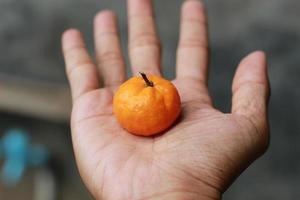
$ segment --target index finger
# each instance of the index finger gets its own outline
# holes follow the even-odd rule
[[[203,3],[197,0],[189,0],[184,3],[182,7],[181,25],[180,30],[180,35],[179,44],[177,52],[177,78],[192,78],[200,81],[203,83],[207,83],[208,59],[208,36],[206,15]]]

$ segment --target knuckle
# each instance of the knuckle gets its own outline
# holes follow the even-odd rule
[[[130,48],[134,49],[137,48],[145,47],[150,46],[160,47],[160,42],[157,37],[155,33],[148,33],[144,32],[134,37],[130,42]]]
[[[202,41],[202,40],[196,37],[189,37],[191,38],[187,38],[180,41],[179,45],[179,49],[191,48],[202,49],[207,50],[209,48],[208,45],[206,41]]]
[[[101,53],[100,53],[97,58],[98,62],[104,64],[115,64],[113,63],[119,64],[123,63],[123,58],[121,54],[117,52],[113,51],[106,51]]]
[[[70,77],[75,71],[80,70],[83,68],[88,68],[92,66],[93,66],[93,62],[89,59],[85,59],[87,60],[83,60],[77,61],[70,65],[71,66],[67,68],[67,73]]]
[[[198,48],[207,49],[209,48],[208,43],[208,36],[206,20],[193,18],[185,18],[184,20],[183,18],[182,31],[182,35],[179,43],[179,47],[186,48]],[[193,30],[191,31],[185,31],[187,30]]]
[[[73,46],[69,48],[64,50],[64,52],[66,59],[71,59],[77,56],[77,54],[78,54],[83,51],[85,51],[85,46],[83,45],[77,45]]]
[[[114,51],[103,51],[105,52],[101,52],[98,57],[99,60],[102,61],[113,60],[120,59],[120,55]]]
[[[196,26],[200,26],[198,25],[205,26],[206,28],[207,24],[208,26],[206,18],[204,17],[200,19],[198,18],[194,18],[188,17],[190,18],[183,18],[183,20],[185,23],[189,23]]]

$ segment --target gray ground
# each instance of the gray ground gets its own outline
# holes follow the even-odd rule
[[[300,69],[298,65],[300,61],[300,29],[298,25],[300,5],[300,1],[292,0],[228,0],[224,1],[210,0],[207,3],[209,14],[211,47],[212,51],[210,81],[211,94],[214,98],[216,106],[225,112],[230,110],[230,86],[234,71],[240,59],[252,50],[261,49],[265,50],[269,57],[269,71],[272,88],[272,96],[270,106],[270,118],[272,134],[271,144],[268,153],[252,165],[246,172],[241,175],[235,183],[224,195],[224,200],[271,199],[275,200],[290,199],[298,199],[300,195],[300,161],[298,157],[300,149],[297,143],[299,141],[300,117],[297,111],[300,111],[300,101],[299,79]],[[92,49],[92,18],[97,11],[106,8],[114,9],[120,17],[120,25],[124,50],[126,49],[127,35],[125,4],[125,0],[54,0],[50,1],[30,0],[25,1],[13,0],[0,0],[0,72],[20,77],[53,82],[60,84],[66,84],[60,48],[60,35],[65,28],[72,27],[77,27],[85,33],[90,49]],[[61,160],[65,173],[62,183],[63,189],[63,200],[89,198],[77,175],[70,142],[66,126],[17,117],[6,114],[1,114],[0,129],[2,130],[10,125],[19,125],[29,129],[35,134],[34,138],[41,142],[45,142],[57,157]],[[163,58],[164,72],[168,78],[174,77],[174,69],[175,51],[177,43],[180,0],[155,0],[159,31],[164,47]],[[4,189],[0,189],[0,197],[6,193]],[[5,199],[13,199],[7,195]]]

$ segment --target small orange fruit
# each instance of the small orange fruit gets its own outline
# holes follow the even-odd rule
[[[122,84],[114,96],[113,103],[113,111],[120,124],[129,132],[135,135],[150,136],[162,132],[171,126],[180,114],[180,110],[181,104],[178,92],[174,85],[169,81],[157,76],[149,76],[149,80],[145,73],[141,73],[142,77],[134,77]]]

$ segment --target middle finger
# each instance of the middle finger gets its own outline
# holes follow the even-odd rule
[[[155,74],[160,75],[160,64],[161,60],[160,43],[156,32],[153,14],[152,0],[128,0],[128,10],[129,32],[129,55],[132,67],[133,74],[136,75],[140,71],[150,74]]]

